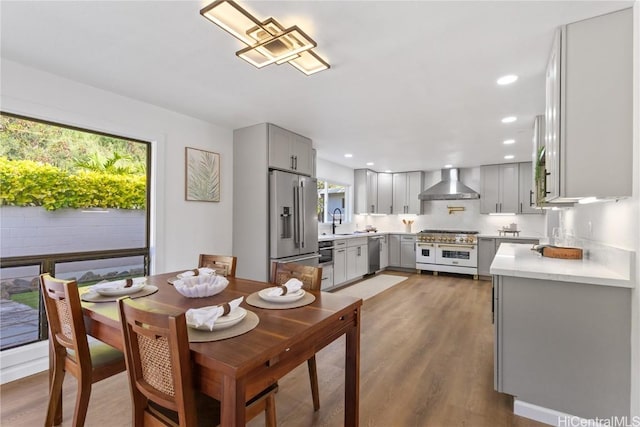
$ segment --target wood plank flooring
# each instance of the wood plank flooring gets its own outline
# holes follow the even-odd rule
[[[473,427],[541,427],[545,425],[512,414],[512,397],[493,391],[493,335],[491,321],[491,283],[486,281],[474,281],[463,276],[403,274],[409,279],[366,301],[363,306],[361,332],[360,425],[371,427],[413,426],[420,427],[468,426]],[[278,425],[284,427],[342,426],[344,386],[344,337],[317,354],[321,404],[320,412],[313,411],[306,363],[281,380],[276,400]],[[25,426],[42,425],[47,401],[47,373],[42,373],[1,386],[0,425],[5,426]],[[124,373],[94,385],[87,418],[86,426],[130,426],[130,405],[127,379]],[[76,385],[72,376],[65,379],[64,397],[65,407],[63,426],[70,426]],[[247,424],[252,427],[264,426],[264,417],[259,416]]]

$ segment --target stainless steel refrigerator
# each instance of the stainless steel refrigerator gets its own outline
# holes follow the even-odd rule
[[[269,174],[269,201],[270,223],[270,258],[272,262],[293,262],[317,266],[319,257],[318,250],[317,197],[317,179],[281,171],[271,170]]]

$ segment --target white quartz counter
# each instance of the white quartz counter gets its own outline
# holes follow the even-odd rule
[[[317,239],[320,241],[334,240],[356,238],[365,237],[369,237],[383,235],[395,234],[404,235],[416,235],[416,233],[398,232],[393,231],[389,232],[383,231],[385,232],[366,232],[362,233],[342,234],[320,234]]]
[[[519,236],[515,236],[511,234],[504,235],[494,234],[488,234],[482,233],[477,235],[477,237],[482,238],[508,239],[512,239],[517,240],[519,239],[524,240],[531,240],[536,239],[541,240],[546,237],[541,236],[521,234]]]
[[[633,267],[633,256],[630,252],[630,262],[612,266],[610,264],[600,263],[591,259],[571,260],[543,257],[536,252],[531,250],[531,244],[502,243],[490,267],[490,274],[498,275],[558,281],[575,282],[599,285],[632,288],[631,272]]]

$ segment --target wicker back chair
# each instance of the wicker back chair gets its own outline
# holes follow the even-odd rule
[[[185,313],[167,313],[165,307],[144,305],[142,307],[127,297],[118,301],[130,387],[133,401],[133,416],[132,425],[137,426],[178,425],[182,427],[209,426],[219,423],[219,402],[193,389],[191,360]],[[267,427],[275,427],[275,399],[273,395],[276,390],[275,384],[247,403],[247,418],[265,411]]]
[[[200,254],[199,259],[199,263],[198,267],[207,267],[216,270],[216,273],[225,276],[231,277],[235,277],[236,271],[236,265],[237,257],[233,256],[215,255]]]
[[[67,371],[77,379],[78,386],[73,423],[74,427],[84,426],[92,384],[125,370],[125,363],[123,353],[108,345],[96,340],[89,342],[87,338],[79,293],[76,282],[56,279],[47,274],[41,274],[40,284],[49,326],[50,358],[50,393],[45,426],[59,425],[62,420],[61,404],[63,379]]]
[[[273,263],[272,267],[271,282],[278,285],[282,285],[292,278],[295,278],[301,281],[304,289],[314,291],[319,291],[321,287],[322,275],[322,267],[307,266],[294,263]],[[320,407],[316,357],[314,355],[307,360],[314,411],[318,411]]]

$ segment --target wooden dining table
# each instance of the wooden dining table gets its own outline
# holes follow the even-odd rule
[[[255,307],[243,302],[241,306],[257,314],[259,322],[256,328],[242,335],[218,341],[189,343],[194,364],[194,382],[201,391],[221,402],[221,426],[245,426],[245,402],[304,362],[320,350],[342,336],[346,335],[345,358],[344,426],[357,426],[359,421],[360,313],[363,299],[319,291],[307,291],[315,295],[315,301],[303,307],[288,309],[264,309]],[[246,296],[272,285],[268,283],[230,277],[228,287],[219,294],[204,298],[187,298],[178,293],[168,281],[176,276],[174,272],[147,277],[147,284],[158,286],[158,292],[135,300],[139,303],[156,307],[160,305],[179,312],[189,309],[220,304],[242,296]],[[123,346],[118,310],[116,302],[82,302],[88,334],[121,350]]]

